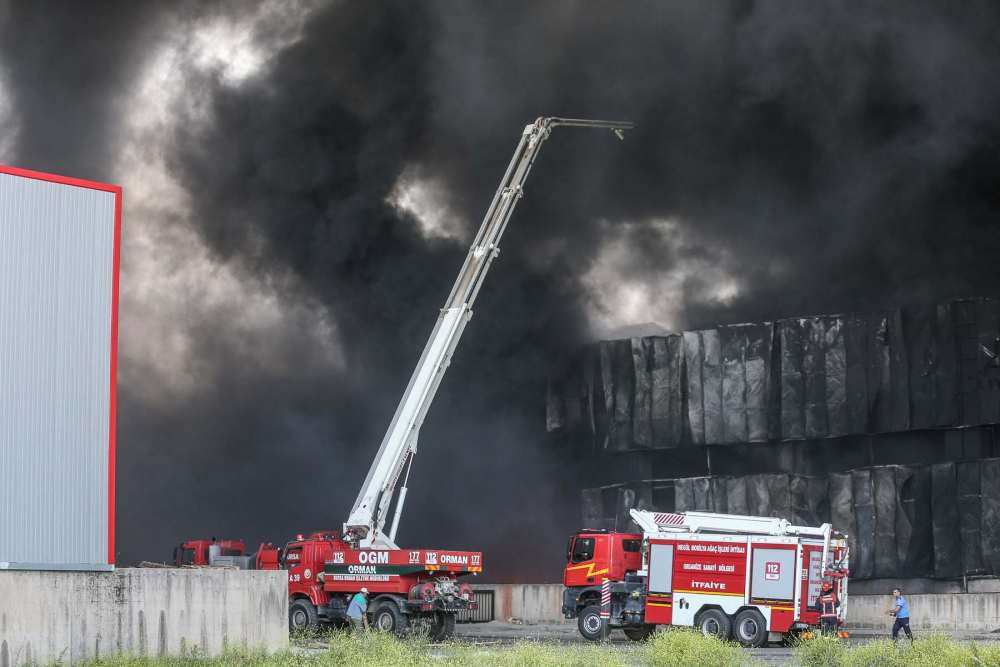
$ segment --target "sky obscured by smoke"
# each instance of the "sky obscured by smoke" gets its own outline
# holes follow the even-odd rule
[[[558,580],[565,537],[579,522],[574,466],[544,444],[544,381],[576,345],[628,325],[653,321],[667,329],[894,306],[910,301],[996,293],[1000,198],[1000,7],[991,2],[890,4],[865,2],[365,3],[272,0],[260,3],[0,3],[0,163],[120,184],[125,188],[120,319],[118,538],[122,562],[164,559],[181,539],[211,535],[283,542],[300,531],[340,528],[523,127],[540,114],[630,120],[638,127],[623,143],[604,132],[559,129],[540,155],[458,352],[423,429],[398,542],[407,546],[481,549],[496,580]]]

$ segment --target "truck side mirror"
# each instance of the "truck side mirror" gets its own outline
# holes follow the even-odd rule
[[[176,565],[179,564],[178,561],[179,551],[179,547],[174,547],[173,552],[173,557],[172,564]]]

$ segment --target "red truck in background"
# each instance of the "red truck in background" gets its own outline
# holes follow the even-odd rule
[[[219,556],[246,556],[246,547],[244,542],[239,540],[217,540],[213,537],[206,540],[189,540],[174,548],[172,564],[176,566],[188,565],[193,566],[206,566],[211,564],[210,549],[214,546],[219,547]]]
[[[645,531],[641,534],[586,530],[571,536],[567,551],[563,611],[565,618],[577,618],[581,635],[590,640],[605,639],[612,628],[622,629],[629,638],[637,641],[648,637],[658,625],[691,626],[724,639],[734,638],[745,646],[757,647],[819,626],[819,613],[813,608],[823,580],[831,580],[840,602],[838,621],[843,622],[847,612],[848,552],[845,536],[834,533],[829,523],[818,528],[792,525],[783,519],[691,512],[676,514],[631,510],[633,520]],[[602,606],[602,585],[607,579],[610,596]]]

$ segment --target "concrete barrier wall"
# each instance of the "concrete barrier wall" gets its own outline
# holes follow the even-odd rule
[[[1000,593],[910,594],[903,593],[908,603],[911,616],[911,630],[994,632],[1000,629]],[[892,595],[876,596],[851,595],[849,599],[848,618],[846,624],[849,628],[891,630],[894,619],[885,615],[884,611],[893,607]]]
[[[564,620],[561,610],[563,585],[559,584],[477,584],[472,588],[496,591],[494,612],[496,621],[504,621],[514,619],[530,624],[555,622]]]
[[[216,654],[226,645],[244,645],[275,650],[287,645],[288,609],[286,572],[280,571],[247,571],[204,569],[126,569],[102,573],[82,572],[0,571],[0,667],[16,667],[32,662],[74,664],[85,659],[120,652],[151,655],[173,654],[196,648],[209,654]]]
[[[907,594],[903,591],[911,611],[911,629],[946,631],[991,632],[1000,630],[1000,592],[929,594]],[[495,591],[495,618],[499,621],[514,619],[528,624],[560,622],[564,620],[561,610],[563,587],[559,584],[480,584],[473,588]],[[892,595],[850,595],[847,626],[854,629],[891,630],[894,619],[883,613],[892,606]]]

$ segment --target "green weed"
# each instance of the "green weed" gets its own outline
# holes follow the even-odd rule
[[[834,637],[820,635],[813,638],[797,640],[794,645],[793,654],[797,664],[803,667],[847,667],[849,663],[848,649],[846,643],[839,639]]]
[[[707,637],[695,630],[683,628],[672,628],[652,635],[640,663],[652,667],[741,667],[755,663],[751,655],[735,643],[722,641],[713,637]]]
[[[431,644],[424,636],[403,640],[378,632],[352,634],[341,631],[321,631],[293,637],[289,648],[274,653],[230,646],[219,655],[207,656],[195,646],[174,656],[113,655],[87,661],[84,667],[422,667],[430,665],[441,667],[753,667],[764,664],[750,652],[733,643],[703,636],[694,630],[677,628],[658,632],[645,643],[562,644],[536,640],[521,640],[506,644],[479,645],[459,640],[443,644]],[[828,637],[797,641],[792,652],[792,664],[802,667],[1000,667],[1000,642],[969,643],[950,639],[946,636],[922,633],[915,642],[876,639],[855,643]]]

